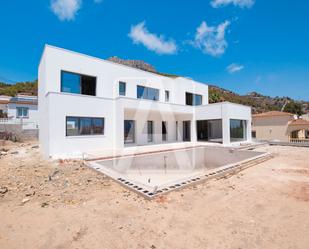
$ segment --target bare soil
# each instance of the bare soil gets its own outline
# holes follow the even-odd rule
[[[87,168],[79,161],[46,161],[41,158],[38,147],[33,143],[25,144],[5,142],[0,142],[2,153],[0,160],[0,249],[29,248],[55,248],[59,249],[70,248],[108,249],[127,248],[186,248],[235,249],[256,248],[305,249],[309,247],[309,148],[266,146],[256,150],[267,151],[274,153],[274,158],[227,178],[217,179],[170,193],[149,201],[125,189],[106,177]]]

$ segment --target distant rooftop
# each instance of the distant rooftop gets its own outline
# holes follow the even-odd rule
[[[274,111],[270,111],[268,112],[261,113],[257,114],[254,114],[253,117],[267,117],[282,116],[294,116],[294,114],[286,112]]]
[[[289,125],[290,126],[300,126],[298,125],[302,126],[304,125],[309,126],[309,121],[305,120],[300,118],[301,119],[297,119],[292,121],[291,122]]]

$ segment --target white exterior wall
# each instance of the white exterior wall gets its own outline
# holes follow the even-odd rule
[[[45,46],[39,68],[39,98],[40,132],[40,143],[45,156],[60,157],[72,156],[94,151],[111,150],[111,151],[120,150],[124,147],[123,123],[125,119],[135,120],[136,126],[136,132],[135,145],[149,144],[147,140],[147,120],[154,121],[154,143],[162,143],[161,122],[167,120],[168,136],[167,142],[176,142],[176,121],[178,121],[178,141],[182,141],[182,121],[191,120],[191,141],[196,141],[196,119],[212,119],[236,117],[241,117],[246,120],[251,119],[251,112],[250,108],[239,106],[231,106],[227,104],[208,105],[208,85],[184,78],[170,78],[121,65],[73,52],[49,46]],[[66,137],[66,125],[65,120],[66,116],[95,117],[105,117],[104,135]],[[61,92],[61,70],[75,73],[93,76],[97,77],[96,86],[96,96],[90,96]],[[159,101],[137,99],[137,85],[159,89]],[[185,92],[202,95],[202,106],[185,106]],[[119,81],[126,82],[126,96],[119,96]],[[169,102],[165,102],[165,90],[170,91]],[[225,134],[229,133],[229,127],[225,127]],[[229,143],[228,138],[224,142]]]
[[[225,102],[221,103],[212,104],[205,106],[200,106],[196,108],[196,114],[195,119],[198,120],[222,119],[222,126],[223,144],[230,144],[230,120],[233,119],[241,120],[245,120],[247,124],[247,131],[246,129],[247,135],[246,133],[247,142],[251,142],[251,108],[246,106]]]

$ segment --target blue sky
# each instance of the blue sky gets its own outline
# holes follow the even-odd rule
[[[298,99],[309,100],[309,0],[283,0],[279,1],[259,0],[203,0],[181,1],[158,0],[154,1],[134,0],[129,1],[119,0],[47,0],[33,1],[12,0],[0,2],[0,80],[21,81],[37,79],[37,66],[45,43],[103,58],[114,56],[129,59],[141,59],[154,65],[159,71],[187,76],[199,81],[220,86],[243,94],[254,91],[273,96],[288,96]]]

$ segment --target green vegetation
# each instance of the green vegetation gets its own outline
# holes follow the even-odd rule
[[[299,103],[297,103],[293,101],[290,102],[285,106],[284,111],[287,112],[295,114],[300,115],[304,114],[304,112],[302,108],[302,105]]]
[[[284,111],[300,115],[305,112],[309,112],[309,103],[302,101],[295,101],[288,97],[277,97],[273,98],[268,96],[265,96],[255,92],[245,95],[239,95],[233,92],[214,86],[209,86],[209,102],[214,103],[226,101],[234,103],[250,106],[252,107],[252,113],[258,113],[270,111],[280,111],[285,105]]]
[[[32,95],[37,95],[38,83],[38,82],[36,79],[35,81],[25,82],[19,82],[15,84],[9,84],[1,82],[0,83],[0,95],[3,95],[14,96],[19,93],[26,93]]]

